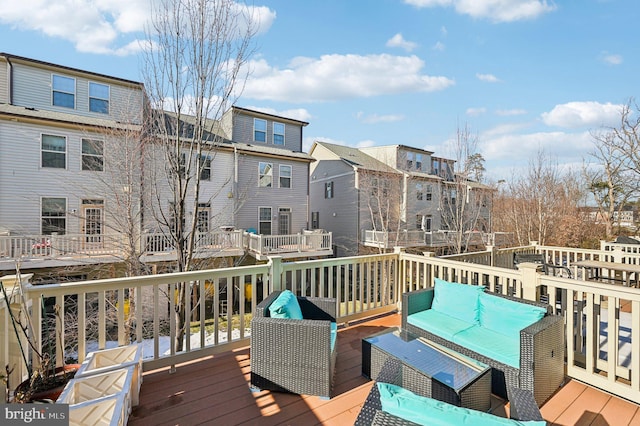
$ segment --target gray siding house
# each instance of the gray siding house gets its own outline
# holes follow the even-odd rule
[[[162,149],[149,140],[135,157],[129,181],[120,180],[123,174],[114,165],[123,158],[127,140],[140,142],[146,101],[144,85],[140,83],[8,54],[0,52],[0,234],[42,237],[52,234],[102,235],[118,229],[117,222],[125,215],[116,208],[123,197],[138,197],[133,214],[137,219],[140,232],[153,233],[161,228],[153,213],[153,203],[167,207],[171,198],[164,165],[166,161]],[[199,199],[186,203],[191,208],[197,204],[197,211],[186,212],[197,217],[198,232],[235,228],[267,235],[297,234],[309,227],[309,165],[315,160],[302,151],[302,132],[306,122],[233,106],[211,128],[220,133],[215,146],[209,147],[201,158],[191,160],[204,162]]]

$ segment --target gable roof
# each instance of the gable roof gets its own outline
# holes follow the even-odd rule
[[[357,169],[394,174],[401,175],[398,171],[393,168],[374,158],[356,148],[324,142],[316,141],[314,145],[322,146],[334,154],[347,164]],[[310,152],[312,153],[315,147],[313,146]]]

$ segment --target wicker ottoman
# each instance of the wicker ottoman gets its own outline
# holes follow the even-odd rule
[[[369,378],[376,379],[388,359],[396,359],[401,362],[399,384],[419,394],[455,405],[482,411],[489,410],[491,403],[491,367],[444,347],[407,333],[395,328],[368,337],[362,340],[362,374]]]

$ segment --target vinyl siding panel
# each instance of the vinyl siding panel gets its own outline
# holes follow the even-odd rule
[[[17,234],[40,234],[40,197],[58,197],[67,198],[67,211],[80,210],[81,199],[105,199],[103,190],[98,190],[98,172],[81,171],[81,139],[86,137],[101,139],[100,135],[48,126],[23,124],[19,124],[9,121],[0,121],[0,226],[8,229]],[[42,133],[66,137],[66,169],[41,167],[41,137]],[[80,222],[76,214],[67,213],[67,233],[77,233],[81,231]]]
[[[9,103],[10,96],[9,91],[9,84],[8,86],[10,68],[8,63],[5,58],[0,57],[0,103]]]
[[[290,124],[280,120],[260,117],[255,117],[243,114],[235,114],[234,118],[233,135],[233,140],[237,142],[256,144],[274,145],[273,140],[273,123],[277,122],[285,125],[285,145],[275,145],[276,147],[299,152],[302,150],[302,127]],[[254,117],[266,120],[266,142],[258,142],[254,140]]]
[[[319,212],[319,227],[333,233],[333,242],[336,247],[336,256],[347,256],[357,254],[359,237],[358,191],[355,187],[355,173],[352,167],[348,166],[341,160],[324,160],[313,163],[313,169],[310,186],[311,212]],[[325,198],[325,185],[329,182],[333,182],[333,198]]]
[[[284,159],[263,157],[250,155],[240,155],[238,161],[238,186],[237,193],[238,197],[236,201],[240,207],[236,216],[236,227],[243,229],[253,228],[258,230],[258,207],[272,207],[272,234],[279,234],[278,221],[278,208],[291,208],[291,218],[290,233],[295,234],[307,228],[308,206],[308,163]],[[258,187],[259,167],[259,162],[267,162],[273,164],[273,176],[271,188]],[[279,188],[279,165],[288,165],[292,166],[291,188]]]
[[[123,122],[141,123],[143,102],[143,95],[140,87],[132,88],[127,86],[115,84],[112,80],[106,81],[97,79],[96,76],[86,76],[72,74],[65,70],[44,69],[19,63],[15,63],[14,68],[13,105],[42,110],[47,110],[102,119],[111,119]],[[55,74],[75,79],[75,108],[68,108],[52,105],[52,76]],[[109,114],[96,113],[89,111],[89,81],[108,85],[110,89]]]

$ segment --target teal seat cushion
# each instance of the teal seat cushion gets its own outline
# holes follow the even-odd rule
[[[453,338],[456,334],[473,326],[474,324],[451,316],[441,312],[430,309],[408,315],[407,320],[408,323],[448,340],[453,342]]]
[[[478,296],[484,292],[484,286],[477,286],[453,283],[438,278],[434,278],[434,297],[431,309],[444,313],[469,323],[478,323]]]
[[[443,426],[474,426],[478,425],[487,426],[499,426],[516,425],[539,426],[546,425],[546,421],[518,421],[497,416],[483,412],[455,406],[438,400],[417,395],[401,387],[392,384],[377,382],[377,386],[379,391],[382,410],[397,417],[422,425]]]
[[[516,368],[520,368],[520,339],[519,334],[516,336],[508,336],[481,326],[473,326],[456,334],[453,338],[453,342],[498,361]]]
[[[331,322],[331,350],[333,351],[334,350],[337,339],[337,323],[333,322]]]
[[[283,290],[280,294],[270,305],[269,308],[270,316],[273,318],[298,319],[303,319],[302,313],[296,296],[289,290]]]
[[[479,322],[481,326],[507,336],[516,336],[519,340],[520,331],[543,318],[546,313],[546,309],[532,305],[514,301],[484,293],[479,296]]]

